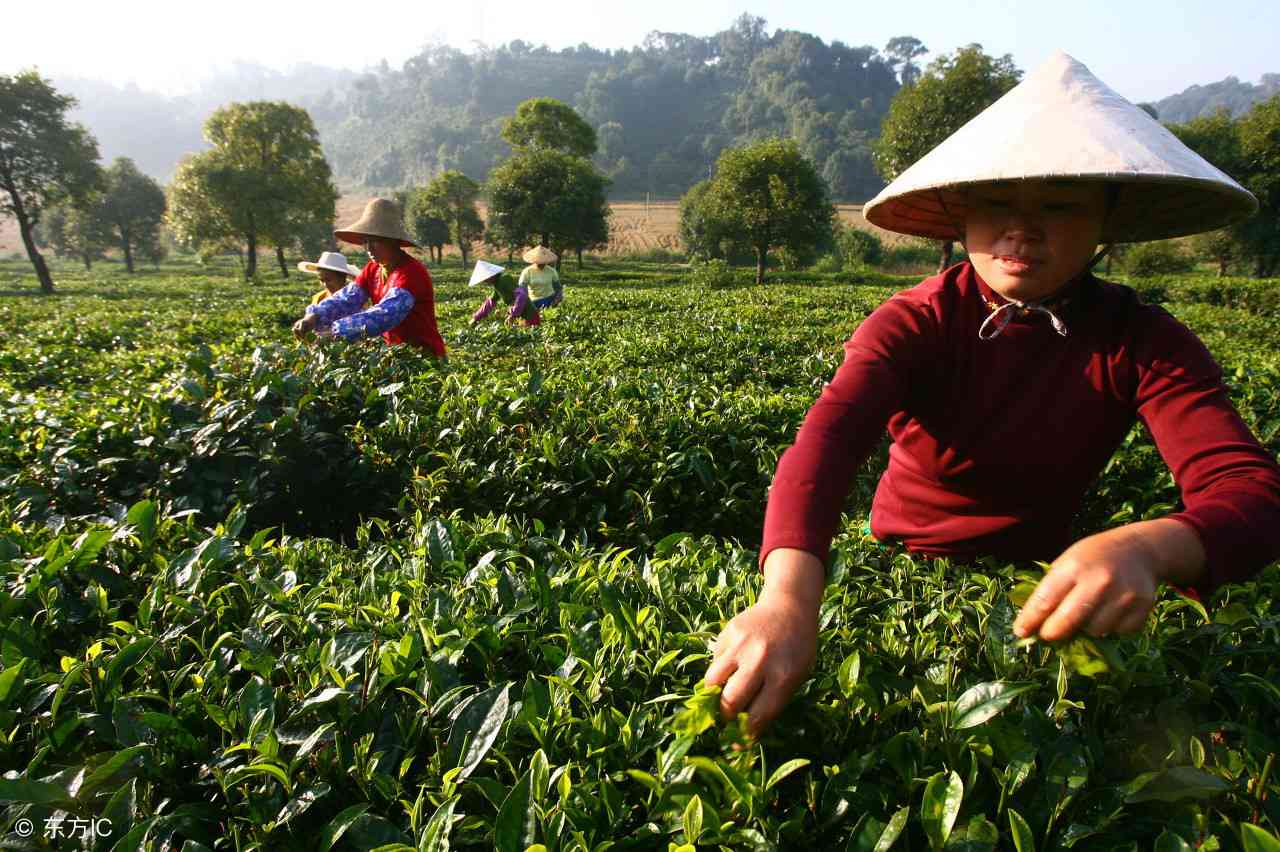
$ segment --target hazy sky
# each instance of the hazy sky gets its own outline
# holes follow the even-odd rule
[[[477,40],[494,46],[517,38],[558,48],[584,42],[600,47],[634,47],[651,29],[708,35],[725,28],[743,11],[766,18],[769,29],[797,29],[849,44],[881,47],[893,36],[914,35],[935,53],[978,41],[992,54],[1011,53],[1019,67],[1030,71],[1058,47],[1068,51],[1129,100],[1152,100],[1230,75],[1255,83],[1263,73],[1280,72],[1280,0],[1064,0],[1041,2],[1006,0],[828,0],[643,0],[542,0],[518,3],[511,0],[377,0],[364,4],[286,0],[218,0],[201,4],[131,0],[103,3],[86,0],[35,0],[9,4],[2,17],[9,34],[0,57],[0,74],[36,65],[45,75],[73,74],[175,94],[192,87],[218,67],[240,59],[282,69],[301,63],[360,69],[385,59],[396,68],[427,43],[448,43],[468,50]]]

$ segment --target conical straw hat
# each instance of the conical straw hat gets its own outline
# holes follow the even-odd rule
[[[887,230],[936,239],[957,239],[966,213],[965,187],[984,183],[1038,179],[1106,181],[1121,185],[1118,196],[1104,227],[1102,242],[1132,242],[1167,238],[1216,229],[1248,216],[1257,209],[1257,200],[1238,183],[1188,148],[1163,126],[1102,83],[1084,65],[1060,51],[1014,88],[901,174],[862,210],[867,221]]]
[[[536,264],[551,264],[557,261],[557,255],[545,246],[538,246],[528,250],[522,255],[522,259],[527,263]]]
[[[375,197],[368,202],[362,215],[356,222],[344,228],[333,231],[335,238],[344,242],[361,245],[366,237],[380,237],[398,241],[400,245],[418,247],[404,229],[399,208],[393,200]]]
[[[505,271],[505,267],[482,260],[478,260],[474,268],[468,284],[470,286],[486,281]]]

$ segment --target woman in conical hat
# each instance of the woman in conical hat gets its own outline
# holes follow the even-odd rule
[[[563,287],[557,270],[553,265],[558,259],[557,255],[545,246],[537,246],[525,252],[521,257],[529,266],[522,271],[518,283],[527,288],[537,310],[558,305],[563,299]]]
[[[471,325],[476,324],[492,314],[499,303],[510,306],[505,319],[508,324],[521,319],[527,327],[540,324],[540,315],[529,296],[527,288],[523,285],[515,283],[504,275],[505,267],[482,260],[478,260],[467,286],[482,286],[492,288],[490,295],[471,318]]]
[[[1280,556],[1280,467],[1248,430],[1229,401],[1216,363],[1194,334],[1160,308],[1141,303],[1131,289],[1099,280],[1092,273],[1099,244],[1167,238],[1221,227],[1254,211],[1255,198],[1064,54],[1059,54],[891,183],[863,212],[871,223],[902,233],[964,241],[969,259],[888,300],[867,318],[847,343],[845,360],[805,418],[794,443],[780,459],[768,500],[760,558],[765,584],[757,603],[734,618],[720,635],[706,681],[723,685],[721,704],[727,714],[749,711],[756,732],[778,714],[813,663],[827,552],[853,477],[887,429],[894,443],[871,508],[870,533],[922,554],[1053,562],[1015,622],[1017,635],[1057,641],[1081,631],[1096,636],[1140,630],[1162,582],[1206,590],[1247,577]],[[1071,520],[1092,483],[1138,419],[1145,422],[1182,492],[1184,510],[1070,541]]]
[[[424,348],[441,358],[446,356],[445,345],[437,327],[431,276],[423,264],[403,249],[416,245],[404,230],[398,206],[392,200],[376,198],[369,201],[362,215],[355,223],[334,232],[335,239],[364,247],[371,259],[351,283],[320,303],[307,307],[305,316],[294,325],[294,333],[300,337],[317,331],[351,341],[379,335],[389,344],[408,343]],[[373,307],[361,310],[366,300],[372,301]]]

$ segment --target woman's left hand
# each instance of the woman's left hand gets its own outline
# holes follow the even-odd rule
[[[1153,606],[1159,584],[1169,581],[1189,584],[1199,580],[1204,569],[1205,554],[1197,532],[1182,522],[1167,518],[1131,524],[1081,539],[1058,557],[1021,610],[1013,627],[1019,637],[1035,636],[1048,641],[1066,639],[1083,630],[1094,637],[1116,633],[1140,632]]]

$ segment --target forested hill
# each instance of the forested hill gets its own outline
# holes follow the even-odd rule
[[[377,187],[423,182],[444,168],[457,169],[479,180],[510,151],[500,137],[500,125],[523,99],[548,95],[572,105],[599,131],[598,165],[612,178],[614,195],[679,195],[705,175],[723,148],[762,137],[784,135],[796,138],[840,198],[866,199],[882,185],[871,163],[869,145],[898,86],[901,61],[866,46],[853,47],[796,31],[766,33],[764,20],[743,16],[731,28],[709,37],[654,32],[637,49],[604,51],[585,45],[558,51],[519,42],[470,55],[449,47],[428,48],[398,69],[366,74],[344,91],[309,105],[322,131],[326,152],[340,179]]]
[[[1259,84],[1242,83],[1237,77],[1230,76],[1220,81],[1205,85],[1194,85],[1182,92],[1160,100],[1155,104],[1160,120],[1167,124],[1183,123],[1195,118],[1208,115],[1224,107],[1234,116],[1242,115],[1256,104],[1280,94],[1280,73],[1263,74]]]
[[[613,197],[678,197],[707,173],[723,148],[770,136],[794,137],[841,200],[862,201],[883,186],[868,151],[901,80],[921,72],[913,60],[924,47],[909,35],[894,39],[884,49],[846,44],[795,31],[767,31],[764,19],[742,15],[724,31],[708,36],[653,32],[635,49],[599,50],[587,45],[557,51],[519,41],[466,53],[450,47],[427,47],[397,70],[385,62],[363,73],[311,66],[284,73],[241,63],[210,78],[191,96],[177,99],[81,79],[56,79],[54,84],[81,100],[73,116],[95,133],[104,160],[130,155],[145,172],[167,183],[181,156],[204,148],[200,127],[211,110],[231,101],[282,99],[308,109],[320,130],[322,143],[341,187],[386,190],[424,183],[443,169],[457,169],[480,181],[511,152],[500,136],[501,125],[523,99],[551,96],[575,107],[599,132],[598,166],[612,179]],[[1155,103],[1162,121],[1176,124],[1225,106],[1237,114],[1280,91],[1280,74],[1267,74],[1256,86],[1233,78],[1193,88]]]

